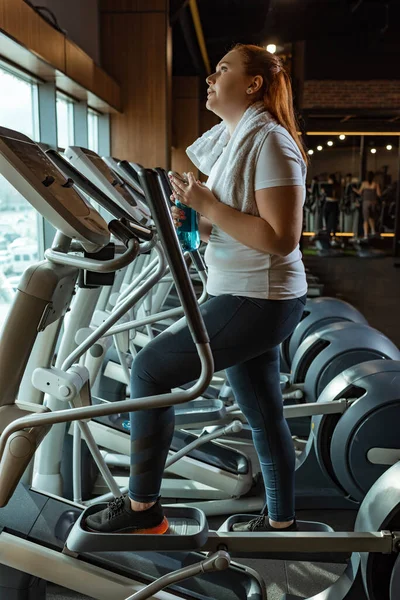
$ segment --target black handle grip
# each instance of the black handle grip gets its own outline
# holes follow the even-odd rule
[[[164,169],[158,168],[154,169],[156,170],[159,176],[162,191],[164,199],[167,202],[168,206],[174,205],[170,198],[173,192],[167,173]]]
[[[153,238],[155,231],[153,227],[149,226],[144,226],[138,223],[132,219],[126,219],[124,218],[120,221],[125,225],[140,239],[145,241],[149,241]]]
[[[134,188],[127,182],[124,181],[122,185],[127,189],[129,193],[133,198],[137,205],[138,201],[145,202],[145,197],[143,193],[141,193]]]
[[[131,230],[129,226],[118,220],[111,220],[108,225],[109,231],[127,247],[128,247],[128,242],[133,239],[137,239],[136,234]]]
[[[199,251],[200,250],[195,250],[191,252],[190,253],[191,257],[195,265],[198,272],[204,271],[205,273],[206,269],[206,266],[202,256]]]
[[[140,180],[157,229],[158,235],[163,246],[177,290],[181,303],[184,309],[190,331],[195,343],[202,344],[209,343],[209,339],[189,274],[179,243],[173,222],[169,205],[164,196],[162,189],[162,179],[160,170],[140,169],[139,174]]]
[[[139,187],[141,187],[141,185],[139,175],[139,171],[143,169],[142,165],[134,163],[130,163],[126,160],[121,160],[117,162],[123,171],[124,171],[132,177],[136,182]]]

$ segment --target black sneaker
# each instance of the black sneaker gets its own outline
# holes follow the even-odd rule
[[[278,529],[271,526],[267,515],[262,515],[246,522],[241,522],[233,524],[232,529],[233,532],[278,532],[297,531],[297,527],[296,520],[290,525],[287,527]]]
[[[162,507],[159,500],[150,508],[144,511],[134,511],[131,509],[129,496],[127,495],[116,498],[108,504],[107,508],[91,515],[86,518],[86,526],[88,530],[100,533],[124,533],[147,534],[162,534],[168,531],[168,522],[164,515]]]

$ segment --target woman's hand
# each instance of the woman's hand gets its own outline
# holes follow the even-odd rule
[[[172,201],[176,199],[188,206],[192,208],[199,213],[206,216],[209,209],[212,205],[218,203],[217,199],[211,191],[205,186],[196,180],[192,172],[187,174],[188,184],[171,175],[169,175],[170,180],[174,193],[171,197]]]
[[[186,219],[186,217],[184,211],[175,205],[174,204],[171,208],[171,210],[172,216],[175,228],[177,228],[181,227],[182,223],[182,221]],[[171,199],[173,199],[173,196],[171,196]]]

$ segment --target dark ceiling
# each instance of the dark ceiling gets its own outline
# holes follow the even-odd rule
[[[197,0],[206,45],[211,65],[215,65],[224,53],[236,42],[242,42],[262,44],[273,42],[282,45],[302,40],[326,42],[330,38],[333,45],[339,44],[342,38],[353,54],[357,47],[375,50],[385,47],[387,51],[395,51],[400,54],[399,32],[400,14],[400,0]],[[197,43],[188,0],[171,0],[171,20],[173,25],[174,59],[174,75],[205,75],[205,70]],[[400,79],[400,68],[397,63],[398,75]],[[361,54],[359,58],[361,64],[363,58]]]
[[[210,64],[212,70],[223,55],[237,42],[260,44],[274,43],[282,49],[283,57],[292,77],[296,104],[303,80],[341,80],[400,79],[400,0],[197,0],[201,23]],[[300,125],[303,131],[339,131],[343,128],[349,131],[397,131],[400,120],[400,103],[388,110],[384,108],[365,111],[327,110],[300,110]],[[205,79],[207,72],[197,39],[192,17],[189,0],[171,0],[171,21],[173,28],[173,75],[199,75]],[[297,58],[300,54],[303,58],[300,62]]]

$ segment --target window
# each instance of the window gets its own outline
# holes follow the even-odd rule
[[[98,153],[99,149],[99,114],[95,111],[89,108],[87,117],[88,127],[88,148],[94,152]]]
[[[0,97],[0,126],[16,130],[39,142],[39,127],[37,95],[37,84],[32,82],[29,78],[21,74],[17,75],[15,71],[2,66],[0,66],[0,88],[2,91]]]
[[[57,93],[56,102],[57,124],[57,143],[59,148],[66,148],[66,147],[74,144],[73,110],[73,102],[65,96],[63,94]]]
[[[12,300],[22,272],[32,263],[36,261],[39,253],[39,217],[37,212],[13,187],[0,173],[0,328],[5,318],[8,308]],[[0,126],[16,130],[37,141],[39,140],[38,92],[36,83],[23,74],[6,66],[0,65]]]

